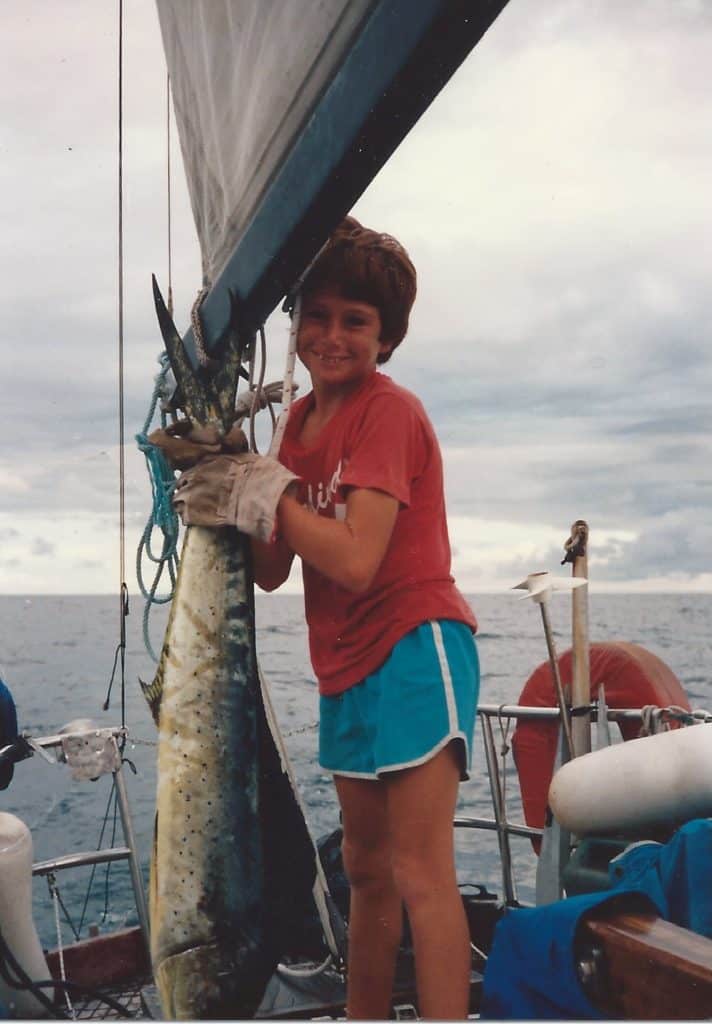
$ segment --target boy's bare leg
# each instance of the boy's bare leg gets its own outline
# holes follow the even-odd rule
[[[455,873],[453,823],[459,780],[459,767],[451,743],[424,765],[385,775],[395,883],[406,905],[413,935],[419,1008],[422,1017],[432,1019],[466,1019],[468,1010],[470,966],[471,962],[469,932]]]
[[[379,782],[334,776],[342,813],[344,837],[342,848],[345,870],[350,883],[349,950],[348,956],[347,1015],[348,1019],[381,1020],[389,1018],[396,958],[402,930],[402,902],[394,883],[391,865],[391,852],[385,787]]]

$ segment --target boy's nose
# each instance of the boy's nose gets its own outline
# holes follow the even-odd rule
[[[324,335],[326,340],[329,341],[335,340],[338,338],[340,330],[340,325],[337,318],[332,317],[325,322],[324,329]]]

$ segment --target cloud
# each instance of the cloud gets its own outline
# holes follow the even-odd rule
[[[403,239],[419,270],[419,293],[408,338],[386,370],[421,397],[442,442],[457,572],[478,583],[521,577],[535,563],[551,569],[574,518],[591,523],[591,567],[612,585],[702,585],[712,483],[706,437],[712,427],[710,350],[712,238],[712,136],[707,132],[712,11],[703,0],[512,2],[359,201],[356,216]],[[5,542],[2,588],[10,591],[54,587],[50,569],[77,592],[112,588],[116,574],[118,498],[118,305],[116,139],[116,22],[114,9],[83,0],[55,8],[30,0],[4,17],[5,51],[0,83],[7,110],[0,139],[0,180],[3,400],[0,404],[0,534]],[[127,514],[132,541],[137,541],[151,503],[143,460],[132,446],[149,404],[160,343],[150,291],[151,271],[166,289],[165,82],[155,8],[130,0],[126,7],[124,182],[124,334]],[[200,280],[200,266],[176,144],[173,185],[173,278],[179,327],[183,328]],[[281,374],[286,335],[284,316],[270,318],[270,377]],[[37,537],[54,550],[38,551]]]
[[[20,494],[26,493],[28,486],[25,480],[19,475],[11,471],[0,466],[0,489],[5,495]],[[16,531],[12,531],[6,536],[14,536]]]
[[[53,554],[56,549],[55,545],[51,543],[42,537],[36,537],[33,542],[31,548],[32,555],[42,557]]]
[[[685,577],[692,581],[705,566],[705,560],[712,548],[712,524],[709,520],[709,505],[697,507],[675,508],[666,511],[655,519],[647,522],[634,542],[623,544],[620,550],[612,554],[603,552],[601,560],[607,579],[622,580],[633,577],[644,578],[655,576]]]

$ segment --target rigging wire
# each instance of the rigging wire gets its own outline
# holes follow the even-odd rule
[[[110,847],[114,846],[115,842],[118,794],[114,777],[108,798],[96,849],[101,851],[113,801],[113,827]],[[98,865],[93,863],[81,912],[79,923],[76,929],[72,921],[71,926],[78,942],[84,924],[94,881]],[[106,878],[108,883],[108,878],[111,862],[109,861],[106,866]],[[108,912],[105,908],[103,920],[105,920]]]
[[[126,523],[125,498],[125,427],[124,386],[124,258],[123,235],[123,30],[124,26],[123,0],[118,0],[118,218],[118,408],[119,430],[119,596],[120,638],[118,648],[120,663],[121,687],[121,726],[125,730],[125,664],[126,642],[126,618],[129,612],[128,589],[125,580],[126,547],[125,543]],[[103,708],[108,709],[111,686]]]
[[[58,886],[54,874],[50,872],[46,877],[50,901],[56,908],[61,909],[64,919],[71,931],[76,942],[80,941],[81,937],[80,933],[75,924],[71,914],[63,900]],[[61,944],[58,941],[58,950]],[[60,929],[57,929],[59,935]]]
[[[167,248],[168,282],[167,309],[172,319],[174,310],[173,301],[172,276],[172,221],[171,198],[171,147],[170,114],[171,92],[170,76],[167,72],[166,77],[166,165],[167,187]]]

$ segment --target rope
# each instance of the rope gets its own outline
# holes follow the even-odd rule
[[[80,933],[76,928],[69,912],[61,896],[61,892],[57,886],[57,900],[65,920],[72,932],[76,941],[80,941]]]
[[[660,729],[660,725],[662,721],[662,709],[655,705],[646,705],[641,710],[641,726],[639,732],[639,737],[655,735]]]
[[[153,605],[166,604],[172,600],[179,561],[178,548],[180,522],[171,501],[175,485],[175,474],[161,450],[148,441],[148,434],[160,400],[170,398],[170,388],[167,381],[170,365],[167,353],[163,352],[158,359],[161,368],[155,379],[154,387],[148,413],[141,433],[136,435],[136,441],[145,458],[152,489],[152,508],[137,549],[136,558],[136,575],[140,591],[145,601],[142,621],[144,643],[149,654],[156,663],[158,659],[150,639],[150,613]],[[156,566],[152,583],[148,587],[144,580],[143,565],[145,557]],[[156,592],[166,569],[170,579],[170,589],[167,595],[159,597]],[[154,527],[161,530],[162,542],[160,554],[155,554],[152,545]],[[161,402],[160,415],[161,428],[165,428],[167,417]]]
[[[563,565],[569,562],[574,563],[578,557],[585,556],[588,537],[588,526],[586,522],[582,520],[577,520],[572,526],[570,536],[564,544],[565,555],[560,564]]]
[[[712,717],[709,712],[702,710],[689,711],[681,706],[673,705],[662,707],[655,705],[646,705],[641,710],[641,725],[639,736],[649,736],[665,731],[669,731],[671,727],[670,723],[676,721],[688,726],[700,721],[705,722],[711,721]]]
[[[59,956],[60,973],[61,981],[66,985],[67,980],[66,976],[59,910],[58,891],[54,875],[50,873],[48,876],[48,882],[53,903],[57,938],[57,948]],[[71,1019],[76,1020],[76,1013],[66,987],[64,987],[64,997]]]

